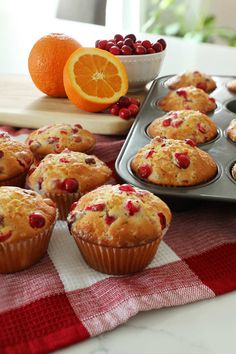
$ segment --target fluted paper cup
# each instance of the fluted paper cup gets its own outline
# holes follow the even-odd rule
[[[92,268],[100,272],[108,274],[117,275],[121,275],[135,273],[140,271],[144,269],[153,259],[155,255],[161,240],[161,238],[156,239],[152,241],[142,245],[129,247],[113,247],[100,245],[89,242],[81,238],[74,236],[74,238],[86,263]]]
[[[57,219],[66,220],[67,217],[70,210],[70,208],[73,202],[78,201],[80,197],[80,193],[45,193],[45,195],[48,199],[49,198],[54,201],[58,209],[59,214]]]

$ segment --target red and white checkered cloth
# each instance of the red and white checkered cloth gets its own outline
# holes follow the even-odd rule
[[[140,311],[146,311],[163,307],[179,305],[213,297],[236,289],[236,225],[235,208],[233,204],[220,204],[215,202],[202,204],[188,211],[174,213],[172,225],[161,244],[155,258],[148,268],[142,272],[131,276],[110,276],[99,273],[88,267],[83,260],[78,249],[69,233],[65,222],[57,222],[49,247],[47,255],[37,264],[27,270],[14,274],[0,275],[0,354],[47,353],[112,329],[126,321]],[[124,140],[116,138],[99,136],[94,153],[112,167]],[[16,132],[12,129],[4,128],[23,140],[28,131],[22,130]]]

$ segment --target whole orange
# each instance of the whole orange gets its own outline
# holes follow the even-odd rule
[[[39,39],[34,45],[28,57],[28,68],[32,79],[37,88],[49,96],[58,97],[67,97],[64,87],[63,80],[63,71],[66,61],[75,50],[81,47],[81,44],[72,38],[66,35],[57,33],[52,33]]]

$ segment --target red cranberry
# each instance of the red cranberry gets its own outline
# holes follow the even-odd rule
[[[1,159],[4,155],[4,152],[2,151],[0,151],[0,157]]]
[[[140,100],[139,99],[134,97],[130,97],[130,103],[133,104],[137,105],[139,108],[140,104]]]
[[[187,169],[190,164],[190,159],[187,153],[176,153],[174,154],[176,161],[177,159],[177,166],[182,169]]]
[[[153,149],[149,150],[149,151],[146,156],[146,158],[151,158],[155,152],[155,151],[156,150]]]
[[[119,115],[122,119],[127,120],[131,118],[131,113],[129,109],[125,108],[121,108],[119,112]]]
[[[165,40],[162,38],[157,41],[157,42],[161,44],[164,51],[164,49],[165,49],[167,45]]]
[[[114,37],[114,39],[116,42],[123,41],[123,39],[124,39],[122,35],[118,34],[117,33]]]
[[[106,216],[105,214],[105,222],[107,225],[111,225],[115,220],[115,217],[113,216],[111,216],[107,214]]]
[[[140,45],[135,48],[135,52],[137,55],[141,55],[146,54],[146,48],[141,45]]]
[[[105,203],[100,203],[96,204],[89,205],[84,209],[87,211],[103,211],[105,208]]]
[[[81,125],[82,124],[75,124],[74,127],[81,129],[83,129]]]
[[[186,100],[187,98],[187,92],[185,90],[179,89],[176,91],[176,94],[180,96],[185,98]]]
[[[91,165],[95,165],[96,163],[95,159],[92,157],[87,157],[89,158],[85,158],[85,163]]]
[[[41,190],[43,181],[43,177],[39,177],[38,182],[38,186],[39,190]]]
[[[151,48],[152,45],[150,41],[149,40],[145,40],[141,42],[142,46],[146,48],[146,49]]]
[[[136,115],[137,115],[139,111],[139,107],[135,104],[131,104],[128,106],[128,110],[132,113],[131,114],[132,117],[136,117]]]
[[[151,166],[150,166],[146,164],[145,165],[141,165],[138,169],[138,175],[142,178],[147,178],[150,174],[151,176],[152,170]]]
[[[83,140],[82,139],[80,136],[77,136],[73,137],[75,142],[78,143],[79,143]]]
[[[132,55],[133,50],[132,49],[131,47],[127,45],[123,45],[121,48],[121,53],[124,55]]]
[[[122,48],[123,45],[124,47],[124,41],[120,41],[115,44],[120,48]]]
[[[214,103],[215,103],[215,99],[213,97],[209,97],[209,101],[213,102]]]
[[[124,45],[128,46],[132,48],[133,48],[134,44],[133,40],[130,38],[126,38],[124,41]]]
[[[173,121],[172,119],[171,125],[172,127],[177,128],[182,125],[183,121],[182,119],[174,119]]]
[[[196,87],[205,91],[207,90],[207,84],[205,82],[201,82],[197,84]]]
[[[70,211],[69,209],[70,212],[74,210],[75,209],[77,205],[77,201],[75,202],[73,202],[70,207]]]
[[[198,123],[197,126],[198,130],[202,133],[204,133],[202,134],[206,133],[206,130],[202,123]]]
[[[119,114],[120,106],[118,104],[114,104],[109,108],[109,112],[113,115],[118,116]]]
[[[106,49],[107,44],[107,40],[99,40],[97,44],[97,48],[104,49]]]
[[[65,130],[60,130],[60,133],[63,134],[67,135],[69,133]]]
[[[153,44],[152,47],[155,51],[157,53],[162,51],[163,49],[161,43],[157,42]]]
[[[172,118],[166,118],[162,121],[162,125],[165,127],[171,126],[170,125],[172,120],[170,119]]]
[[[114,43],[110,41],[108,43],[107,41],[106,48],[104,48],[108,51],[110,51],[110,49],[113,45],[114,47]]]
[[[147,54],[153,54],[157,52],[152,48],[147,48]]]
[[[112,46],[109,50],[109,52],[113,54],[114,55],[120,55],[121,53],[121,51],[119,47],[117,46]]]
[[[96,40],[95,43],[95,47],[98,48],[98,44],[100,40]]]
[[[43,215],[38,212],[34,212],[29,215],[29,223],[32,228],[42,228],[45,224],[45,219]]]
[[[158,214],[160,221],[162,231],[164,228],[165,230],[166,224],[166,218],[164,214],[160,212],[159,214],[158,212]]]
[[[70,162],[67,158],[63,157],[59,159],[59,162],[64,163],[69,163]]]
[[[12,231],[9,231],[6,233],[5,234],[0,232],[0,242],[4,242],[5,241],[9,238],[11,237],[12,233]]]
[[[136,36],[133,34],[129,34],[124,37],[125,39],[128,38],[132,39],[133,42],[137,41],[136,40]]]
[[[172,111],[168,113],[168,116],[174,119],[178,118],[178,113],[173,111]]]
[[[78,191],[78,183],[76,179],[72,178],[68,178],[64,180],[63,184],[64,190],[65,190],[69,193],[74,193]]]
[[[53,144],[54,143],[59,142],[59,137],[58,137],[52,136],[54,137],[48,137],[48,139],[47,139],[49,144]]]
[[[64,182],[58,179],[54,180],[54,187],[57,189],[63,190],[64,188]]]
[[[140,205],[131,200],[128,200],[126,203],[125,207],[128,211],[130,216],[132,216],[140,210]]]
[[[195,141],[191,139],[185,139],[186,144],[191,145],[189,146],[195,147],[196,145]]]
[[[117,103],[119,106],[119,107],[123,108],[127,108],[131,103],[131,99],[127,96],[121,96],[118,101]]]
[[[129,192],[136,192],[133,186],[132,186],[128,184],[124,184],[120,186],[119,185],[119,189],[120,191]]]

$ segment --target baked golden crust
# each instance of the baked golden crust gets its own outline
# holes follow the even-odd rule
[[[232,168],[231,175],[232,173],[232,177],[236,180],[236,163],[235,163]]]
[[[236,93],[236,78],[235,78],[231,80],[226,84],[226,85],[229,90],[234,93]]]
[[[167,186],[191,186],[203,183],[213,179],[217,172],[217,165],[211,156],[206,152],[192,145],[192,141],[187,141],[159,138],[161,137],[156,137],[148,144],[138,151],[131,163],[131,167],[135,174],[141,178],[158,185]]]
[[[178,75],[177,75],[169,79],[166,83],[170,90],[171,89],[176,90],[176,89],[189,86],[193,86],[203,90],[207,92],[213,91],[216,87],[216,83],[211,76],[205,74],[198,71],[188,71]]]
[[[83,153],[66,150],[59,154],[48,154],[37,166],[33,165],[29,172],[27,180],[27,186],[32,189],[44,195],[48,193],[76,193],[78,192],[82,195],[107,182],[111,175],[111,171],[106,164],[93,155],[88,155]]]
[[[50,199],[43,199],[40,195],[35,192],[15,187],[0,187],[0,242],[5,242],[10,243],[35,236],[47,229],[53,224],[56,218],[56,208]]]
[[[216,105],[214,98],[208,96],[204,91],[193,86],[185,87],[179,89],[175,91],[171,91],[163,98],[158,103],[160,107],[163,111],[167,111],[186,110],[197,110],[203,112],[201,113],[206,113],[215,109]]]
[[[232,140],[234,142],[236,142],[236,119],[233,119],[230,123],[226,131],[228,138]]]
[[[157,238],[162,238],[169,226],[171,219],[171,213],[167,205],[159,198],[147,191],[141,190],[130,185],[107,185],[96,189],[82,197],[78,202],[75,208],[69,215],[68,220],[70,231],[75,238],[79,237],[89,242],[101,245],[116,247],[130,247],[145,244]]]
[[[179,111],[172,111],[161,117],[156,118],[150,125],[148,128],[148,134],[153,138],[156,136],[173,139],[178,139],[182,140],[187,139],[191,139],[197,144],[201,144],[210,141],[216,137],[217,133],[217,128],[214,122],[206,115],[198,111],[188,110],[183,110]]]
[[[35,158],[41,157],[42,158],[48,154],[52,153],[57,154],[61,152],[67,148],[72,151],[83,152],[89,151],[95,144],[96,140],[94,135],[90,132],[84,129],[78,124],[73,125],[67,124],[55,124],[46,126],[32,132],[27,138],[26,142],[34,155],[37,157]]]
[[[11,138],[9,134],[0,131],[0,181],[4,181],[28,171],[29,168],[33,161],[33,156],[30,150],[26,144],[17,141]]]

